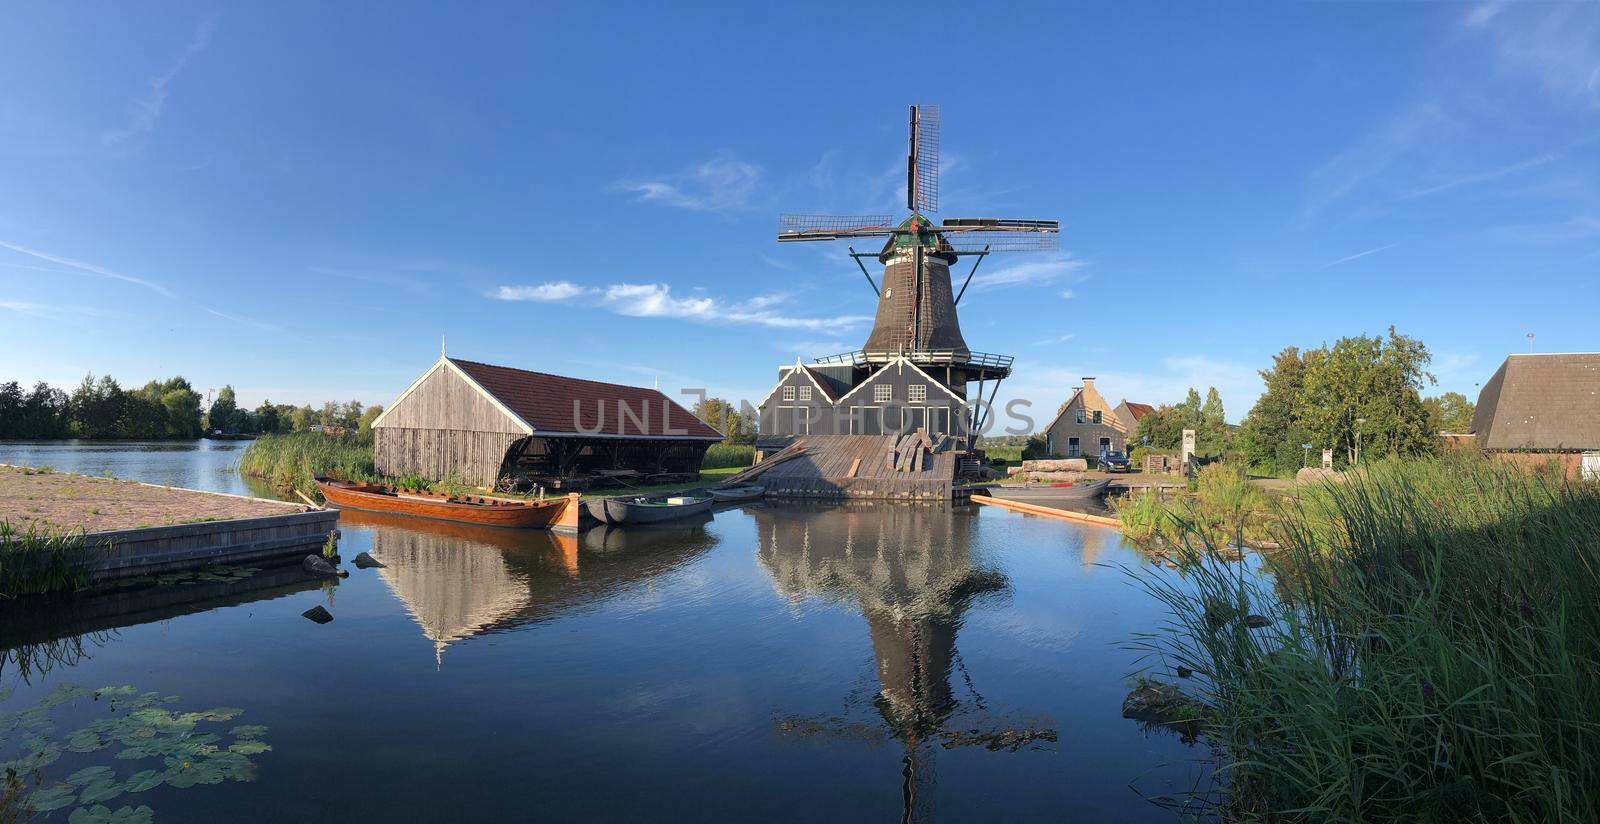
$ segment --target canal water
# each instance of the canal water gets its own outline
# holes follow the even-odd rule
[[[99,606],[0,612],[0,761],[16,758],[62,822],[73,810],[148,806],[155,821],[354,821],[658,820],[903,821],[1167,821],[1174,813],[1150,799],[1183,795],[1206,773],[1205,751],[1119,716],[1139,656],[1126,645],[1164,620],[1161,606],[1130,581],[1122,566],[1161,576],[1113,531],[982,507],[753,505],[719,511],[705,522],[625,532],[597,530],[573,538],[345,512],[340,550],[352,575],[334,585],[306,580],[295,568],[167,581]],[[231,492],[254,491],[231,470],[240,443],[0,444],[0,461]],[[385,567],[356,570],[349,560],[366,550]],[[300,614],[320,604],[335,618],[319,626]]]

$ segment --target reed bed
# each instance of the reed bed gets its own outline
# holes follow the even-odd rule
[[[1180,575],[1141,575],[1139,581],[1170,608],[1170,621],[1135,642],[1169,671],[1186,675],[1185,693],[1209,707],[1207,734],[1219,756],[1217,814],[1228,820],[1451,821],[1592,821],[1600,819],[1600,488],[1461,455],[1438,461],[1377,463],[1336,483],[1320,483],[1286,506],[1273,530],[1283,547],[1268,557],[1269,577],[1200,552]],[[1210,543],[1207,530],[1184,527],[1189,540]]]
[[[24,531],[6,520],[0,520],[0,599],[9,599],[21,596],[81,590],[89,586],[91,563],[94,551],[88,548],[83,530],[56,531],[30,524]]]
[[[314,477],[319,475],[358,481],[377,481],[371,437],[352,436],[335,436],[309,432],[265,435],[251,442],[240,458],[238,468],[244,474],[266,480],[282,490],[296,489],[315,494]]]
[[[716,443],[709,447],[705,455],[702,468],[708,469],[751,466],[754,461],[754,446],[749,444]]]

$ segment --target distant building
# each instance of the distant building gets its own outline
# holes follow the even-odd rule
[[[1129,439],[1136,430],[1140,419],[1154,411],[1151,405],[1124,400],[1113,408],[1097,390],[1094,377],[1084,377],[1082,386],[1075,388],[1074,393],[1057,415],[1044,429],[1047,450],[1051,455],[1063,457],[1096,457],[1105,449],[1127,451]]]
[[[1600,479],[1600,353],[1571,353],[1563,354],[1510,354],[1481,390],[1472,424],[1476,447],[1505,460],[1527,465],[1558,461],[1568,477],[1585,476]]]
[[[646,475],[698,472],[706,449],[724,437],[657,390],[553,375],[442,356],[373,422],[375,463],[378,473],[391,476],[414,474],[431,479],[454,478],[491,489],[501,479],[513,476],[548,482],[598,470],[631,469]]]

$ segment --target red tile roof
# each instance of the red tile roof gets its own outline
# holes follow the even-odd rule
[[[1135,421],[1143,420],[1141,419],[1154,411],[1154,407],[1148,404],[1129,402],[1124,399],[1123,403],[1126,404]]]
[[[723,438],[721,434],[657,390],[574,378],[450,358],[452,362],[499,401],[539,432],[644,437]]]

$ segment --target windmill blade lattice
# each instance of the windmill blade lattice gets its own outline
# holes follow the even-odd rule
[[[940,107],[933,103],[913,106],[911,112],[911,142],[908,167],[908,208],[923,213],[939,211]]]

